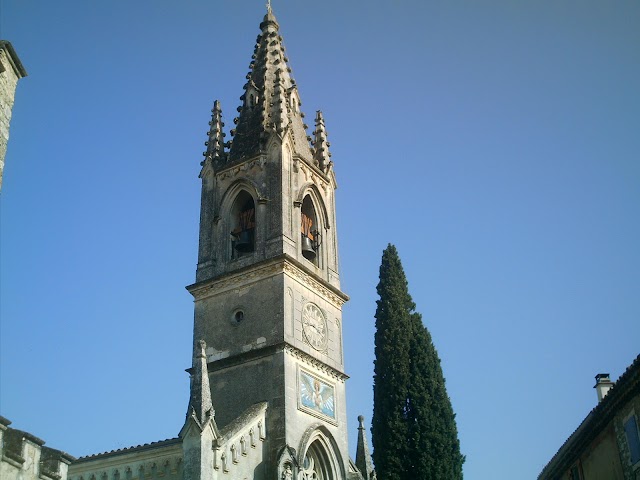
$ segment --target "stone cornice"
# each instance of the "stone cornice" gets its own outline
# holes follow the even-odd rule
[[[338,186],[333,181],[331,183],[332,177],[330,177],[316,166],[311,164],[301,157],[295,156],[293,159],[293,171],[302,173],[306,181],[311,181],[317,185],[321,186],[325,193],[330,184],[334,189]]]
[[[348,296],[339,290],[324,281],[314,274],[312,274],[305,269],[301,264],[288,256],[287,260],[284,264],[284,272],[291,277],[306,285],[312,289],[317,291],[331,303],[338,308],[341,308],[344,303],[349,300]]]
[[[291,355],[302,362],[315,368],[333,379],[343,382],[347,380],[349,376],[342,372],[328,365],[311,355],[304,352],[289,344],[285,344],[284,349],[287,354]]]
[[[249,265],[241,269],[210,280],[196,283],[186,287],[196,301],[207,298],[215,294],[231,290],[265,279],[278,274],[284,273],[316,291],[334,305],[339,308],[350,298],[338,289],[334,287],[318,276],[310,272],[302,265],[290,256],[284,254],[277,257],[255,264]]]
[[[330,377],[343,382],[350,377],[346,374],[332,367],[320,360],[286,342],[282,342],[259,349],[241,353],[221,359],[208,362],[208,371],[211,373],[242,364],[249,360],[269,356],[280,351],[284,351],[306,364],[315,368]],[[184,370],[190,374],[192,373],[192,368]]]
[[[260,154],[238,162],[234,162],[226,165],[218,171],[216,172],[216,176],[221,179],[237,176],[239,173],[247,171],[257,166],[263,169],[267,162],[266,154],[262,153]]]
[[[265,262],[261,262],[257,264],[252,264],[240,269],[210,280],[208,280],[185,287],[194,297],[196,301],[209,297],[215,294],[223,292],[261,280],[268,278],[283,271],[283,261],[280,259],[270,259]]]

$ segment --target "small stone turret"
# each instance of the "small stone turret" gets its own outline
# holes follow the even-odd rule
[[[327,133],[325,127],[324,120],[322,112],[319,109],[316,113],[315,124],[313,147],[314,147],[314,159],[317,165],[322,171],[326,173],[333,163],[330,160],[331,154],[329,151],[330,144],[327,140]]]
[[[224,148],[224,138],[226,134],[223,131],[224,124],[222,121],[222,112],[219,100],[215,100],[212,110],[212,118],[209,124],[211,129],[207,132],[208,136],[208,140],[205,144],[208,149],[202,154],[206,157],[205,160],[210,159],[216,165],[224,164],[226,160],[226,154]]]
[[[191,377],[191,393],[186,421],[180,432],[179,436],[182,440],[183,456],[183,478],[191,480],[201,480],[214,478],[213,470],[214,466],[214,453],[211,447],[214,441],[221,436],[214,419],[215,413],[212,405],[208,374],[205,342],[201,339],[195,347]]]
[[[202,427],[209,419],[214,419],[215,413],[212,403],[208,375],[206,351],[206,343],[201,339],[197,344],[193,360],[193,371],[191,381],[191,390],[189,410],[189,415],[193,416],[199,423]]]
[[[361,414],[358,418],[359,423],[356,456],[356,465],[365,480],[373,480],[377,478],[374,470],[366,436],[364,424],[364,418]]]

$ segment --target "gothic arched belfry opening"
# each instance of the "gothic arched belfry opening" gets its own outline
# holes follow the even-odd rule
[[[363,427],[358,439],[358,469],[348,454],[344,356],[342,332],[342,306],[349,298],[341,291],[338,264],[335,199],[336,181],[322,112],[316,111],[313,131],[308,133],[297,84],[292,76],[277,20],[269,7],[260,26],[237,116],[227,141],[221,104],[215,100],[200,175],[202,184],[198,260],[195,283],[186,288],[194,297],[194,330],[189,403],[186,420],[177,438],[79,459],[70,469],[70,479],[192,480],[243,479],[266,480],[371,480],[372,470]]]

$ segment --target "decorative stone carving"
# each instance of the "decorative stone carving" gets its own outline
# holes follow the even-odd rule
[[[281,272],[285,272],[311,289],[317,292],[333,305],[339,308],[349,299],[335,293],[291,263],[285,260],[280,260],[275,263],[267,265],[237,274],[233,274],[218,281],[214,281],[210,283],[189,290],[196,300],[200,300],[219,293],[237,288],[241,286],[245,287],[249,284],[269,277]]]
[[[293,473],[291,464],[289,462],[285,462],[282,474],[282,480],[293,480]]]
[[[315,462],[313,458],[308,455],[305,459],[305,463],[300,469],[300,476],[301,480],[318,480],[318,475],[315,469]]]
[[[331,367],[316,359],[312,356],[290,345],[286,345],[284,349],[287,353],[293,356],[297,359],[309,365],[322,372],[326,375],[343,382],[349,378],[349,376]]]
[[[230,448],[232,463],[237,464],[238,462],[238,457],[237,450],[235,445],[232,445]]]
[[[232,178],[238,175],[239,173],[248,171],[256,167],[263,169],[267,162],[265,156],[261,154],[261,156],[254,158],[232,168],[226,169],[218,173],[218,178],[222,180],[228,178]]]
[[[333,305],[339,308],[348,300],[336,294],[332,291],[291,263],[285,262],[283,264],[284,272],[288,274],[313,290],[316,291],[325,298]]]

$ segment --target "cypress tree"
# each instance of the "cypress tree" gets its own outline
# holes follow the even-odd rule
[[[411,479],[440,480],[462,480],[462,465],[465,457],[460,454],[455,417],[446,389],[439,358],[428,331],[424,326],[409,293],[407,281],[396,248],[390,244],[383,253],[380,276],[376,314],[374,389],[374,410],[372,424],[373,457],[378,478],[385,480],[407,480]]]
[[[404,480],[407,460],[409,453],[407,440],[409,433],[407,418],[407,407],[408,389],[410,382],[411,312],[415,307],[409,295],[406,279],[395,247],[390,244],[383,253],[377,292],[380,298],[377,302],[376,315],[374,386],[374,408],[372,420],[372,430],[373,458],[378,478],[382,480]]]
[[[413,478],[435,480],[455,480],[462,479],[462,465],[465,459],[461,454],[454,413],[446,391],[445,382],[439,358],[430,334],[424,325],[420,313],[412,313],[411,366],[410,364],[411,382],[408,391],[408,399],[409,449],[412,468],[406,478]]]

